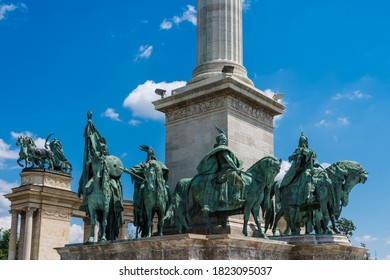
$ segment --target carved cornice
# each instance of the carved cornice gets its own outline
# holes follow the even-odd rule
[[[263,123],[273,128],[273,117],[269,114],[260,106],[256,106],[256,104],[252,104],[243,99],[224,95],[209,99],[200,101],[197,103],[190,104],[186,106],[178,107],[167,112],[166,113],[166,121],[168,124],[174,122],[180,121],[192,117],[200,117],[211,112],[216,111],[222,109],[230,109],[235,111],[241,114],[245,115]]]
[[[200,102],[182,107],[179,107],[166,113],[166,121],[167,123],[181,120],[189,117],[198,116],[214,111],[218,109],[225,108],[227,107],[227,98],[223,96],[219,96],[221,97],[205,100],[207,101]]]

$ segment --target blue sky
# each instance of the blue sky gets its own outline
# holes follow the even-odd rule
[[[161,87],[170,90],[184,85],[190,78],[196,62],[196,0],[144,1],[112,0],[56,1],[0,0],[0,194],[9,193],[11,188],[20,184],[20,169],[16,164],[18,150],[15,144],[17,135],[31,135],[40,143],[52,132],[63,144],[65,154],[74,166],[72,190],[76,191],[81,171],[83,148],[83,132],[86,122],[86,113],[90,108],[94,114],[94,123],[107,140],[110,153],[121,157],[126,167],[131,167],[146,158],[137,145],[146,144],[154,148],[159,159],[164,161],[165,133],[163,116],[156,113],[150,103],[155,87]],[[390,33],[390,2],[383,0],[333,0],[323,1],[254,0],[245,2],[244,21],[244,65],[256,87],[262,90],[285,94],[283,101],[287,108],[275,126],[275,156],[286,161],[296,147],[302,126],[320,163],[331,163],[341,160],[356,160],[370,173],[366,184],[356,186],[350,196],[350,204],[343,211],[342,216],[353,221],[357,228],[352,238],[354,244],[366,243],[373,258],[390,259],[390,227],[386,221],[390,210],[390,184],[388,178],[390,147],[390,133],[388,121],[390,117]],[[9,202],[0,196],[0,227],[10,227]],[[132,199],[132,186],[129,178],[124,176],[125,199]],[[81,227],[76,223],[72,228],[72,236],[78,236]]]

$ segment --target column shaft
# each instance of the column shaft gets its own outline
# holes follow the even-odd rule
[[[33,223],[33,214],[35,209],[29,208],[28,208],[26,212],[26,216],[25,227],[24,235],[23,254],[23,260],[30,260],[31,256],[32,235]]]
[[[18,212],[14,210],[12,210],[11,228],[10,235],[9,243],[8,258],[10,260],[15,260],[16,256],[16,250],[17,238],[18,218]]]

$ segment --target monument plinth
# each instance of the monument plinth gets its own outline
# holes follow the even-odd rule
[[[33,259],[59,259],[59,256],[53,248],[60,246],[69,242],[70,230],[70,219],[75,208],[78,208],[80,201],[76,194],[70,190],[70,183],[72,179],[71,174],[43,169],[24,169],[21,173],[21,187],[13,188],[11,193],[4,196],[11,201],[11,210],[12,216],[9,259],[15,259],[16,253],[16,236],[20,217],[20,233],[18,258],[26,260]]]
[[[363,260],[368,248],[356,247],[344,242],[330,241],[331,237],[326,237],[330,242],[318,244],[313,240],[302,245],[294,244],[281,240],[271,240],[255,238],[234,236],[226,234],[212,235],[183,234],[139,239],[99,244],[75,244],[56,249],[61,256],[61,260]]]

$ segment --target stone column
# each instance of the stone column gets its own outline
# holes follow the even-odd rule
[[[22,260],[23,254],[25,235],[25,228],[26,214],[23,210],[21,213],[20,211],[20,234],[18,250],[18,259],[21,260]]]
[[[254,85],[247,76],[247,72],[243,65],[242,28],[242,0],[198,0],[197,37],[197,66],[193,72],[193,79],[189,82],[192,83],[212,77],[221,74],[222,70],[224,66],[234,66],[233,75],[250,85]]]
[[[11,223],[11,227],[9,243],[8,259],[11,260],[15,260],[16,256],[16,248],[17,238],[18,218],[18,212],[15,210],[11,210],[12,218]]]
[[[33,214],[36,209],[32,208],[28,208],[27,207],[25,224],[24,233],[23,256],[22,259],[25,260],[30,260],[31,254],[32,237],[33,221]]]

